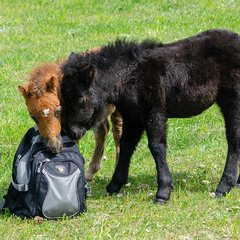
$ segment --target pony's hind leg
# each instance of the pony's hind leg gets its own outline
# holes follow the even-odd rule
[[[222,99],[218,99],[218,103],[222,111],[225,121],[226,132],[226,136],[228,144],[228,152],[225,167],[220,182],[217,187],[216,192],[216,196],[219,197],[226,195],[230,190],[231,188],[235,186],[238,181],[239,184],[240,179],[237,180],[238,176],[238,166],[240,154],[240,96],[238,96],[236,92],[228,93],[227,96]]]
[[[92,180],[96,172],[98,172],[101,168],[101,163],[104,151],[106,139],[110,128],[110,125],[108,119],[106,118],[103,122],[95,126],[93,129],[95,140],[95,146],[93,155],[91,161],[87,170],[85,173],[85,176],[86,180]]]
[[[115,143],[116,151],[116,155],[115,168],[115,170],[118,163],[120,151],[120,141],[122,134],[123,121],[121,116],[119,112],[116,109],[112,114],[111,116],[112,128],[113,135]]]

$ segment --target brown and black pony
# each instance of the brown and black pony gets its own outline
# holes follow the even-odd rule
[[[57,153],[62,147],[62,139],[60,135],[61,128],[65,126],[66,119],[66,110],[62,98],[60,86],[61,86],[62,74],[60,67],[62,63],[43,63],[36,67],[33,71],[29,73],[28,84],[23,86],[19,85],[18,89],[24,98],[30,115],[35,122],[41,135],[44,139],[46,147],[53,153]],[[108,105],[102,121],[95,125],[94,129],[95,143],[95,147],[91,162],[85,174],[88,180],[92,179],[94,175],[101,167],[101,161],[104,151],[105,144],[110,125],[107,117],[111,114],[112,127],[116,148],[116,164],[119,157],[120,148],[119,144],[122,128],[122,121],[121,117],[113,105]],[[100,48],[94,48],[87,51],[98,51]]]
[[[156,164],[158,189],[156,195],[156,201],[162,203],[170,198],[170,194],[173,188],[173,183],[166,159],[166,123],[168,118],[187,118],[201,113],[215,102],[219,105],[225,120],[226,134],[228,145],[228,153],[224,171],[216,192],[217,197],[224,195],[237,183],[238,171],[238,164],[240,153],[240,35],[229,31],[216,29],[207,31],[195,36],[169,44],[163,44],[150,41],[145,41],[140,44],[118,40],[114,43],[104,47],[97,53],[90,53],[83,56],[72,53],[63,66],[62,92],[67,111],[67,132],[74,138],[80,138],[85,132],[101,120],[109,104],[115,105],[123,119],[123,131],[120,143],[120,154],[119,161],[111,181],[107,187],[108,194],[117,193],[127,181],[130,159],[143,132],[145,129],[148,139],[148,145]]]

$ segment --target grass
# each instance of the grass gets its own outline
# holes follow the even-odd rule
[[[87,199],[88,211],[85,215],[69,219],[36,223],[31,220],[23,221],[17,218],[11,217],[9,213],[0,216],[0,236],[4,239],[164,239],[239,239],[240,207],[239,189],[233,189],[225,198],[218,200],[211,197],[220,179],[224,167],[227,150],[224,129],[224,124],[219,108],[215,105],[199,116],[188,119],[172,119],[168,121],[168,163],[174,178],[175,189],[172,193],[170,201],[164,206],[155,206],[153,201],[157,186],[156,181],[156,173],[154,161],[147,147],[147,138],[143,136],[131,160],[129,181],[131,185],[121,190],[122,195],[111,197],[105,197],[105,188],[113,173],[115,152],[112,134],[108,136],[102,169],[90,184],[93,193]],[[86,1],[54,0],[50,1],[40,0],[0,0],[0,109],[0,198],[6,193],[11,177],[12,160],[17,147],[23,135],[33,125],[23,100],[17,90],[18,84],[24,84],[27,74],[41,61],[52,61],[69,55],[72,51],[79,52],[92,47],[105,44],[119,37],[141,40],[148,38],[158,39],[165,43],[191,36],[207,29],[216,28],[225,28],[239,33],[240,13],[240,0],[160,0],[126,0]],[[94,146],[94,139],[90,130],[80,143],[80,149],[86,160],[87,168]]]

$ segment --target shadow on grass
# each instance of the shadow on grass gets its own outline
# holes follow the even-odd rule
[[[206,180],[207,174],[204,170],[201,174],[189,175],[189,172],[185,171],[187,172],[182,172],[172,173],[174,185],[175,189],[172,191],[177,191],[177,189],[182,189],[180,190],[186,191],[190,193],[199,192],[214,192],[220,178],[219,179],[213,176],[208,180]],[[120,193],[136,194],[140,191],[146,191],[151,192],[155,195],[157,188],[157,176],[155,175],[140,174],[133,176],[129,176],[128,183],[129,183],[127,187],[124,185],[120,191]],[[98,176],[94,176],[96,177],[91,181],[87,183],[91,188],[92,191],[91,196],[92,199],[97,199],[101,198],[107,194],[106,187],[110,183],[111,178],[107,178]]]

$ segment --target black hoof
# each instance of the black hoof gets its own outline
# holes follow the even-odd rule
[[[238,183],[235,185],[235,189],[236,188],[240,189],[240,183]]]
[[[122,186],[122,185],[123,184],[119,185],[114,182],[110,182],[109,185],[107,185],[106,189],[109,194],[115,194],[119,193],[120,190]]]
[[[226,196],[226,193],[224,193],[216,192],[216,198],[219,199]]]
[[[156,198],[154,202],[157,206],[159,203],[162,207],[166,202],[166,201],[162,199],[158,198]]]

